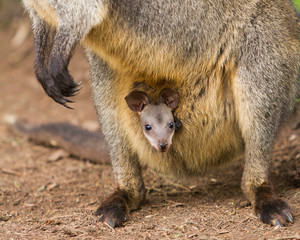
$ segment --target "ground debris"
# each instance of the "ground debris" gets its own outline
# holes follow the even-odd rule
[[[247,200],[243,200],[245,201],[240,201],[238,204],[239,207],[242,208],[248,207],[251,206],[251,202]]]
[[[187,238],[193,238],[199,236],[197,235],[199,234],[195,233],[187,236],[189,237]]]
[[[61,149],[59,150],[58,150],[52,153],[47,159],[48,162],[53,162],[57,161],[61,159],[69,156],[69,153]]]
[[[230,232],[227,230],[221,230],[223,231],[219,231],[218,230],[217,235],[220,235],[225,234]]]
[[[53,225],[51,226],[56,225],[61,225],[63,222],[59,220],[51,219],[47,219],[45,222],[45,224],[49,225]]]
[[[265,238],[265,240],[299,240],[300,239],[300,235],[299,234],[295,235],[286,237],[274,238]]]
[[[9,219],[13,216],[11,215],[0,215],[0,221],[6,221],[4,222],[11,220]]]
[[[81,235],[81,232],[77,232],[79,231],[74,228],[65,226],[63,229],[64,234],[68,235],[70,237],[75,237],[79,235],[80,233]]]
[[[15,200],[14,200],[13,204],[14,206],[18,206],[20,203],[22,199],[23,198],[19,198]]]
[[[0,168],[2,173],[10,175],[21,176],[21,173],[10,169]]]

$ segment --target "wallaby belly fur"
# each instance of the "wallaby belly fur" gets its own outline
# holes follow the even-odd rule
[[[162,154],[156,151],[153,151],[151,146],[145,138],[140,127],[139,118],[128,109],[127,105],[122,100],[131,89],[132,85],[136,79],[124,79],[124,73],[120,77],[116,77],[115,82],[115,87],[117,92],[122,93],[117,95],[114,101],[120,103],[116,105],[116,117],[121,129],[125,134],[130,145],[130,149],[138,154],[139,160],[143,165],[147,165],[159,172],[171,175],[175,175],[176,177],[189,175],[193,173],[198,173],[205,170],[209,167],[223,163],[233,158],[240,153],[244,145],[234,114],[234,110],[232,101],[224,104],[226,101],[222,95],[222,91],[216,94],[209,86],[200,84],[195,80],[191,80],[193,91],[183,85],[179,86],[174,82],[170,83],[176,86],[180,96],[184,96],[181,100],[177,109],[174,113],[182,123],[182,129],[174,135],[172,145],[168,152]],[[208,100],[215,97],[220,99],[219,103],[213,103]],[[153,82],[147,82],[147,84],[153,84]]]
[[[43,0],[39,1],[23,0],[32,15],[37,16],[56,28],[59,34],[62,25],[69,26],[67,34],[70,39],[77,28],[80,34],[76,35],[86,49],[91,66],[92,88],[95,103],[104,134],[108,143],[118,189],[97,211],[101,218],[112,226],[118,225],[126,220],[124,208],[131,210],[139,207],[145,196],[145,192],[140,170],[140,165],[146,165],[162,173],[178,177],[198,173],[206,169],[229,161],[241,154],[245,153],[245,166],[242,184],[242,189],[254,206],[256,212],[264,222],[276,225],[291,220],[288,204],[274,196],[270,188],[268,172],[272,146],[281,121],[292,105],[295,96],[300,58],[299,31],[297,15],[290,1],[286,0],[241,0],[229,1],[209,0],[205,1],[195,0],[178,1],[170,0],[105,0],[91,1],[83,0],[73,1]],[[170,87],[179,92],[180,102],[174,114],[182,123],[182,130],[174,135],[172,147],[165,153],[154,152],[145,138],[140,127],[139,118],[129,109],[124,100],[135,84],[141,82],[156,88]],[[110,206],[120,201],[127,203],[120,208],[111,210]],[[279,212],[278,207],[285,213]]]
[[[186,12],[189,8],[183,6],[182,15],[186,14],[185,18],[176,23],[170,19],[164,21],[171,26],[164,26],[166,32],[155,32],[159,27],[155,25],[155,21],[144,26],[137,26],[134,18],[127,21],[121,12],[115,17],[108,17],[109,20],[91,31],[84,42],[94,52],[103,58],[116,73],[113,86],[118,94],[114,96],[116,104],[116,117],[129,142],[131,149],[138,154],[140,162],[144,165],[148,165],[160,172],[169,174],[182,175],[198,172],[209,166],[215,165],[228,160],[236,155],[243,148],[243,144],[235,117],[231,84],[237,72],[234,56],[225,47],[222,53],[214,43],[206,49],[201,48],[208,44],[208,39],[195,37],[189,40],[189,30],[194,34],[200,31],[201,18],[196,11],[190,13]],[[129,111],[123,99],[130,92],[132,85],[139,79],[150,85],[156,85],[162,79],[169,81],[182,97],[175,115],[182,121],[183,129],[179,134],[175,134],[172,148],[165,154],[153,152],[145,139],[139,126],[138,119],[133,113]],[[153,16],[147,16],[151,19],[167,18],[171,16],[163,16],[153,12]],[[141,3],[141,6],[132,7],[146,7],[149,3]],[[196,24],[191,15],[200,20]],[[177,24],[185,24],[182,30]],[[170,11],[174,11],[174,15],[178,14],[175,10],[170,7]],[[179,39],[172,38],[171,34],[175,35]],[[203,58],[196,55],[197,51]],[[160,2],[162,8],[164,3]],[[117,15],[111,12],[112,16]]]
[[[112,6],[117,9],[111,9],[101,25],[94,28],[87,36],[84,43],[90,50],[102,58],[115,73],[112,87],[116,93],[113,97],[115,102],[116,118],[120,125],[120,130],[124,132],[133,151],[137,153],[142,164],[148,165],[161,172],[179,174],[199,172],[207,167],[213,166],[227,161],[243,151],[244,145],[238,122],[243,120],[243,125],[248,125],[247,113],[237,107],[237,103],[244,93],[243,87],[235,83],[239,81],[239,74],[247,64],[247,60],[241,64],[241,58],[251,58],[251,51],[256,51],[261,49],[250,49],[252,39],[247,39],[246,34],[257,33],[252,21],[261,17],[256,8],[255,2],[236,1],[226,2],[227,6],[219,6],[222,11],[216,6],[211,9],[204,10],[207,4],[200,1],[189,1],[180,8],[171,1],[154,1],[157,5],[144,1],[134,1],[130,9],[120,1],[116,1]],[[183,129],[180,134],[175,135],[172,149],[166,154],[159,154],[152,151],[144,138],[138,123],[138,118],[128,110],[126,104],[122,99],[130,92],[132,84],[140,79],[150,85],[154,85],[164,78],[172,84],[182,97],[176,115],[182,121]],[[294,74],[296,74],[297,64],[296,51],[300,47],[295,38],[291,38],[289,44],[284,43],[287,49],[279,49],[285,52],[276,52],[270,58],[261,61],[273,61],[278,58],[274,65],[267,67],[273,68],[280,64],[286,64],[291,65],[291,56],[286,56],[286,50],[294,55]],[[260,31],[267,36],[257,34],[256,44],[260,42],[265,45],[264,41],[272,41],[276,44],[283,44],[282,39],[274,37],[273,25],[278,24],[279,16],[269,16],[268,22],[262,24]],[[295,75],[288,79],[270,79],[269,89],[278,84],[283,85],[286,90],[287,99],[279,100],[286,110],[295,91]],[[148,18],[153,21],[139,23],[136,16],[125,11],[136,11],[140,18]],[[266,63],[258,61],[253,71],[259,68],[263,68]],[[262,54],[273,54],[264,48]],[[188,6],[192,3],[196,4],[194,10]],[[247,83],[255,88],[257,83]],[[160,8],[165,10],[159,12],[153,10]],[[267,96],[271,102],[275,96]],[[165,15],[165,11],[169,11],[169,15]],[[278,35],[281,30],[277,27]],[[180,18],[173,17],[180,15]],[[250,33],[245,32],[246,28]],[[264,39],[269,36],[269,40]]]

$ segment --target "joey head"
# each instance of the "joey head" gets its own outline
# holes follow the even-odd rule
[[[179,100],[179,94],[174,90],[169,88],[165,88],[160,92],[159,97],[160,102],[156,103],[150,103],[148,97],[146,93],[141,91],[133,91],[125,97],[127,104],[130,109],[138,114],[140,118],[141,125],[144,135],[152,146],[158,151],[162,152],[166,152],[172,144],[172,140],[175,130],[175,125],[176,125],[172,111],[177,107]]]

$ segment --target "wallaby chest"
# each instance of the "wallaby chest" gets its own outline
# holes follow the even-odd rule
[[[171,175],[182,175],[197,173],[212,166],[221,164],[236,156],[243,147],[243,143],[235,120],[234,105],[230,97],[230,76],[226,79],[190,79],[189,85],[182,84],[173,80],[156,80],[144,78],[135,78],[130,75],[117,74],[113,85],[116,93],[115,99],[120,128],[125,132],[131,149],[138,154],[141,164],[148,166],[158,171]],[[140,118],[129,109],[124,99],[127,94],[134,88],[141,89],[146,89],[143,87],[148,86],[148,92],[152,89],[158,89],[157,92],[161,89],[167,86],[176,89],[181,97],[179,104],[174,112],[174,116],[178,118],[182,124],[182,128],[174,134],[172,145],[168,151],[163,153],[155,151],[145,137],[141,128]],[[216,145],[221,146],[216,149]],[[225,85],[224,81],[228,81]],[[142,88],[136,86],[143,86]]]

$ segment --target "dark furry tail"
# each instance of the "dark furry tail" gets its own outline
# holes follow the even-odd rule
[[[38,125],[34,125],[24,121],[17,121],[12,125],[17,132],[25,135],[32,141],[38,144],[49,146],[56,146],[61,148],[65,150],[70,153],[70,155],[77,157],[81,159],[85,159],[95,163],[110,164],[110,159],[103,135],[101,133],[93,132],[84,129],[77,126],[72,125],[68,123],[53,123]]]

